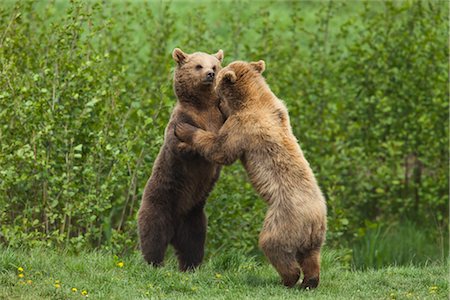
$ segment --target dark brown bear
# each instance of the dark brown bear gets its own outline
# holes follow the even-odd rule
[[[185,271],[196,267],[203,261],[207,222],[204,212],[204,206],[207,198],[219,176],[221,167],[217,164],[208,161],[195,152],[186,144],[179,141],[174,135],[174,126],[181,122],[185,122],[208,131],[217,132],[224,121],[223,117],[218,107],[218,99],[214,91],[215,76],[220,69],[223,56],[222,49],[213,55],[200,52],[186,54],[176,47],[171,55],[177,63],[174,75],[174,90],[178,100],[165,131],[164,143],[153,166],[152,174],[146,185],[138,215],[138,226],[141,250],[146,261],[153,266],[162,266],[168,244],[172,244],[176,251],[180,270]]]

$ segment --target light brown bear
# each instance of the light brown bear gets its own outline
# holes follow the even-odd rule
[[[268,210],[259,240],[260,247],[281,276],[285,286],[293,287],[299,279],[302,271],[304,276],[301,286],[305,288],[315,288],[319,285],[320,262],[320,250],[325,238],[326,226],[326,203],[313,173],[292,132],[286,107],[272,92],[262,76],[266,64],[262,61],[252,63],[237,61],[224,68],[219,72],[216,84],[216,90],[221,100],[220,107],[227,119],[218,133],[203,130],[185,123],[177,125],[175,130],[177,138],[189,144],[204,157],[217,163],[228,165],[240,158],[254,187],[268,203]]]
[[[204,158],[174,137],[174,128],[177,123],[186,122],[208,131],[217,132],[223,124],[224,119],[218,107],[219,101],[214,89],[214,83],[217,73],[221,68],[223,54],[222,50],[213,55],[200,52],[188,54],[176,48],[172,55],[177,64],[174,74],[174,90],[177,97],[177,102],[165,131],[164,143],[153,166],[152,174],[146,185],[138,215],[138,227],[141,251],[146,261],[150,264],[156,266],[162,265],[167,247],[172,243],[178,257],[180,270],[184,271],[195,268],[201,263],[203,258],[207,224],[204,207],[207,198],[219,176],[221,166]]]

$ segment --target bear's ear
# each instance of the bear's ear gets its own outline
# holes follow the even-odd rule
[[[186,60],[188,56],[188,54],[184,53],[181,49],[177,48],[175,48],[172,53],[172,56],[175,61],[180,65],[184,63]]]
[[[257,72],[262,73],[264,72],[265,68],[265,62],[262,60],[257,61],[259,62],[252,62],[250,63],[251,65]]]
[[[214,55],[221,63],[223,60],[223,58],[224,54],[222,49],[221,49]]]
[[[226,80],[227,80],[231,83],[235,83],[237,78],[235,72],[230,70],[228,71],[226,71],[223,75],[223,79]]]

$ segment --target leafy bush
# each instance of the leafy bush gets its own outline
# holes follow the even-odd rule
[[[293,128],[328,201],[329,213],[328,245],[347,245],[372,222],[389,224],[403,217],[431,228],[434,235],[442,237],[448,225],[448,43],[448,11],[442,2],[429,1],[375,2],[353,5],[337,2],[318,3],[306,2],[251,2],[246,1],[183,3],[72,1],[68,2],[18,1],[0,4],[0,211],[1,239],[10,246],[59,245],[77,250],[87,247],[103,247],[117,251],[127,251],[137,246],[135,217],[144,185],[151,172],[151,166],[163,141],[163,132],[175,100],[171,85],[173,63],[170,54],[175,45],[188,52],[199,51],[214,52],[221,48],[225,50],[225,64],[237,59],[250,60],[264,59],[267,63],[266,78],[272,89],[288,106]],[[208,247],[210,253],[232,249],[255,253],[258,233],[264,217],[265,205],[252,189],[239,163],[225,168],[207,206],[209,218]]]

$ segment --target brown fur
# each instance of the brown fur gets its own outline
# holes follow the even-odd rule
[[[265,67],[263,60],[256,63],[235,62],[224,68],[218,75],[216,91],[221,99],[220,109],[228,118],[218,133],[210,132],[185,124],[176,125],[176,134],[180,139],[188,143],[203,156],[220,164],[230,164],[237,159],[241,160],[254,187],[268,203],[268,210],[260,237],[259,244],[267,257],[281,276],[284,284],[290,287],[295,285],[303,271],[304,277],[301,286],[305,288],[314,288],[319,284],[320,262],[320,249],[325,237],[326,225],[326,204],[315,177],[292,132],[286,107],[271,91],[261,74]]]
[[[141,250],[146,261],[155,266],[162,265],[165,252],[169,243],[173,245],[179,260],[180,269],[184,271],[194,268],[200,264],[203,258],[207,221],[203,209],[208,196],[219,176],[220,166],[201,157],[186,144],[179,141],[174,135],[174,128],[177,123],[186,122],[208,131],[217,132],[223,123],[224,119],[218,107],[218,99],[213,89],[214,75],[219,71],[223,55],[221,50],[214,55],[198,52],[190,55],[182,52],[179,48],[172,52],[177,65],[174,75],[174,90],[178,100],[165,131],[164,143],[153,166],[152,174],[146,185],[138,215],[138,226]]]

